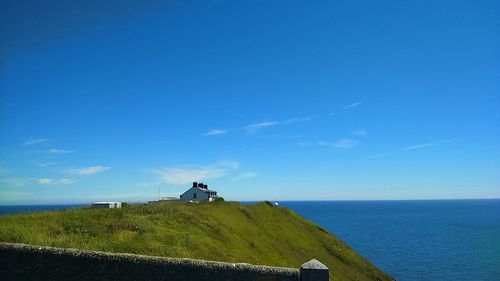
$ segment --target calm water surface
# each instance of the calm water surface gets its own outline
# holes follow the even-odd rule
[[[0,215],[5,214],[13,214],[30,212],[45,211],[56,210],[60,210],[72,208],[76,208],[81,207],[88,206],[90,205],[18,205],[14,206],[0,206]]]
[[[280,204],[289,207],[309,219],[321,225],[346,242],[359,253],[383,270],[401,281],[433,280],[446,281],[458,280],[473,281],[500,280],[500,200],[434,200],[430,201],[339,201],[317,202],[280,202]]]

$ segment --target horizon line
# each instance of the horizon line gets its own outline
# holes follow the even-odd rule
[[[442,198],[420,199],[317,199],[295,200],[227,200],[224,202],[239,202],[243,203],[248,202],[263,202],[267,201],[274,202],[364,202],[387,201],[452,201],[493,200],[500,200],[500,197],[496,198]],[[56,205],[65,206],[90,205],[96,201],[86,202],[64,203],[56,203],[30,204],[32,203],[24,204],[0,204],[0,207],[15,206],[52,206]],[[133,204],[147,204],[149,201],[118,201],[116,202],[123,202]]]

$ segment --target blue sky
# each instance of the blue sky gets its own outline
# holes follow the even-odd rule
[[[228,200],[300,200],[500,198],[500,5],[497,1],[202,1],[130,1],[2,1],[0,5],[0,27],[2,35],[0,57],[0,204],[42,204],[88,202],[100,200],[144,201],[157,198],[159,187],[163,196],[179,196],[194,180],[206,182]]]

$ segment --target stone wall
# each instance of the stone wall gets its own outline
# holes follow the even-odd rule
[[[220,281],[224,280],[257,281],[300,281],[299,269],[261,266],[239,263],[227,263],[188,259],[183,259],[156,257],[128,254],[118,254],[70,249],[31,246],[22,244],[0,243],[0,279],[5,281],[16,280],[46,280],[61,281],[74,280],[79,281],[102,280],[138,280],[151,281],[155,280],[170,281],[192,280],[197,281]]]

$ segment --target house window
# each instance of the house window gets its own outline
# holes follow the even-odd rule
[[[193,193],[193,198],[197,198],[197,194],[195,193]]]

